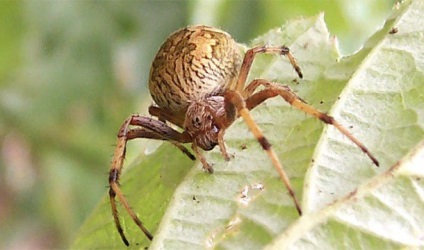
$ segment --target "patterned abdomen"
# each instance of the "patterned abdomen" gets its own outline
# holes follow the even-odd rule
[[[168,110],[177,116],[184,117],[188,106],[191,101],[198,100],[211,95],[219,95],[226,88],[236,80],[242,61],[242,57],[239,49],[239,45],[232,39],[230,35],[218,29],[206,26],[195,26],[182,29],[174,33],[164,42],[153,61],[150,73],[149,87],[152,98],[160,108]]]

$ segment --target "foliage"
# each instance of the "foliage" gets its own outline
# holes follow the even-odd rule
[[[424,20],[424,4],[417,1],[404,3],[386,22],[385,26],[370,38],[361,51],[349,57],[339,57],[336,40],[329,35],[322,16],[294,20],[255,39],[251,44],[286,44],[291,48],[305,74],[305,78],[294,85],[295,74],[286,61],[274,56],[261,56],[257,58],[250,78],[263,78],[289,84],[304,100],[323,111],[327,111],[343,124],[375,154],[382,165],[378,168],[355,146],[335,129],[294,109],[277,97],[254,110],[252,114],[274,146],[290,177],[298,196],[302,198],[304,215],[299,218],[290,199],[265,153],[261,149],[241,119],[228,130],[225,140],[234,158],[227,163],[216,149],[206,154],[207,159],[214,164],[215,173],[210,175],[203,172],[200,163],[193,164],[170,145],[165,144],[145,159],[132,163],[125,173],[122,181],[124,192],[146,226],[154,232],[155,238],[149,248],[154,249],[204,248],[209,247],[232,249],[258,249],[266,246],[272,249],[293,248],[378,248],[423,247],[424,217],[423,190],[424,186],[422,166],[424,151],[424,127],[423,86],[422,31],[422,25],[417,25],[417,20]],[[106,195],[82,228],[73,248],[118,248],[123,245],[114,226]],[[150,244],[123,210],[122,213],[125,229],[134,248],[143,248]],[[397,33],[391,34],[392,27],[399,29]]]
[[[66,247],[73,241],[76,232],[106,190],[107,170],[113,149],[116,131],[122,121],[130,114],[136,112],[145,113],[152,99],[148,97],[146,85],[151,61],[161,43],[170,33],[187,24],[200,23],[212,24],[229,32],[239,41],[248,41],[262,33],[283,23],[289,18],[304,16],[313,16],[323,11],[331,33],[340,37],[342,53],[348,54],[358,49],[366,38],[381,24],[390,11],[394,0],[322,1],[207,1],[172,1],[0,1],[0,8],[0,144],[0,222],[8,227],[0,227],[0,248],[10,249],[35,248],[41,249]],[[147,144],[150,151],[152,141],[131,142],[126,164],[130,164],[140,156]],[[301,88],[297,91],[308,101],[325,111],[329,110],[329,102],[319,103],[320,96],[314,97],[301,92],[315,91]],[[190,163],[181,158],[183,169],[174,168],[179,171],[191,171]],[[153,224],[160,222],[160,212],[151,220]],[[303,155],[302,147],[289,153]],[[174,188],[180,182],[176,176],[175,183],[168,184]],[[319,132],[313,129],[312,133],[315,139],[319,136]],[[161,149],[165,152],[174,152],[175,148]],[[142,174],[135,173],[134,178],[138,180]],[[304,116],[294,111],[291,115]],[[315,69],[304,66],[305,71]],[[266,133],[271,136],[273,127]],[[309,123],[319,123],[310,118]],[[140,189],[138,195],[147,193]],[[245,138],[251,138],[247,130]]]

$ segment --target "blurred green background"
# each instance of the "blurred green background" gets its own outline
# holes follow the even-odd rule
[[[117,131],[122,121],[132,113],[147,114],[147,106],[151,104],[146,84],[151,61],[162,42],[170,33],[183,26],[201,23],[217,26],[229,32],[240,42],[246,42],[270,29],[280,26],[288,19],[314,15],[323,11],[331,33],[338,37],[342,53],[346,55],[356,52],[367,38],[379,28],[390,13],[394,0],[351,0],[229,1],[218,0],[188,1],[0,1],[0,249],[49,249],[66,248],[72,241],[80,226],[107,189],[107,174]],[[137,148],[132,145],[129,150],[136,152]]]

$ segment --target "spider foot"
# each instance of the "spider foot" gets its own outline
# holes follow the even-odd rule
[[[230,154],[226,152],[224,153],[223,154],[225,161],[227,161],[227,162],[236,157],[235,156],[234,154]]]
[[[214,170],[211,164],[207,163],[206,163],[204,164],[203,165],[203,169],[209,173],[211,174],[215,171]]]

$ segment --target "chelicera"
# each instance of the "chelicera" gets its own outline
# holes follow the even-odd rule
[[[195,159],[192,153],[182,145],[189,142],[195,155],[199,159],[207,172],[213,173],[213,169],[202,154],[202,150],[208,151],[218,145],[222,154],[226,160],[230,160],[223,138],[226,130],[238,117],[242,117],[261,146],[267,153],[292,198],[299,215],[302,213],[301,207],[278,158],[271,145],[253,119],[249,112],[267,99],[279,96],[291,105],[320,120],[335,127],[355,144],[378,166],[378,161],[361,142],[354,137],[332,117],[317,110],[298,97],[289,87],[263,79],[256,79],[246,85],[246,80],[255,56],[260,53],[275,54],[286,56],[301,79],[303,73],[288,48],[284,46],[273,47],[263,46],[257,46],[250,49],[243,55],[239,46],[230,35],[223,31],[212,27],[204,26],[193,26],[178,30],[169,37],[160,48],[152,64],[150,72],[149,87],[150,93],[155,103],[149,109],[149,113],[156,118],[133,115],[124,121],[119,130],[117,142],[109,174],[109,193],[113,217],[118,231],[124,243],[128,246],[129,244],[119,220],[115,198],[117,198],[144,234],[152,241],[153,236],[144,226],[127,201],[119,186],[119,180],[125,155],[127,141],[139,138],[145,138],[169,141],[190,158]],[[171,123],[182,129],[181,131],[175,129],[166,123]]]

